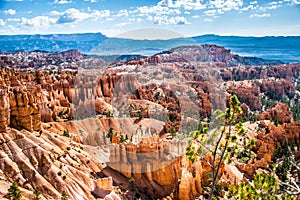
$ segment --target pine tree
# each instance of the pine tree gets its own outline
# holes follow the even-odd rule
[[[216,188],[218,184],[218,179],[220,176],[219,172],[222,164],[224,161],[231,162],[233,157],[234,157],[238,154],[237,151],[238,148],[236,143],[237,137],[245,137],[245,131],[242,123],[238,121],[238,116],[242,113],[242,109],[239,106],[240,103],[236,95],[232,95],[229,107],[223,112],[219,110],[216,113],[218,122],[220,125],[213,126],[214,127],[212,135],[208,134],[209,128],[200,124],[200,129],[196,131],[191,132],[192,139],[189,141],[189,145],[187,149],[186,154],[191,161],[194,162],[199,158],[204,160],[210,166],[211,170],[211,182],[209,186],[209,200],[213,199],[213,196],[217,193]],[[205,155],[209,152],[212,158],[212,161],[206,160]],[[250,149],[251,147],[250,143],[245,146],[249,146]]]
[[[7,194],[10,199],[15,200],[20,200],[22,196],[17,182],[15,181],[14,181],[8,190],[8,193]]]
[[[265,200],[263,199],[276,200],[280,200],[278,199],[287,200],[293,200],[297,199],[295,197],[288,194],[279,194],[277,193],[280,187],[276,179],[272,176],[264,174],[257,174],[254,178],[252,182],[249,184],[241,183],[237,186],[231,185],[229,187],[229,192],[227,196],[230,199],[248,200],[253,199],[260,199]]]
[[[35,189],[33,192],[33,193],[35,196],[33,200],[40,200],[40,197],[39,196],[41,195],[41,191],[39,189]]]
[[[61,200],[68,200],[68,196],[66,192],[64,191],[63,191],[61,196]]]

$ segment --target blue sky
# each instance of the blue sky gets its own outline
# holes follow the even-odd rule
[[[0,34],[36,34],[59,33],[73,33],[100,32],[108,36],[117,36],[125,32],[143,28],[155,28],[171,30],[185,36],[193,36],[207,34],[251,36],[294,35],[300,36],[300,0],[266,0],[262,1],[256,0],[47,0],[0,0]],[[169,37],[174,37],[170,32]]]

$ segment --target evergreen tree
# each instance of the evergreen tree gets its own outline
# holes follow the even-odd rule
[[[225,112],[220,111],[216,111],[216,121],[211,127],[205,126],[200,126],[200,129],[196,131],[192,131],[191,134],[192,139],[189,141],[189,145],[187,149],[186,154],[192,162],[196,161],[197,159],[201,159],[205,161],[209,165],[211,169],[209,191],[209,195],[208,199],[211,200],[217,192],[216,188],[218,185],[218,180],[220,176],[219,172],[222,164],[224,161],[231,162],[233,158],[237,157],[238,153],[237,138],[239,137],[245,139],[245,150],[251,149],[253,145],[253,141],[250,141],[245,134],[242,122],[238,122],[238,116],[242,113],[242,109],[239,106],[239,101],[236,95],[232,95],[230,102],[229,108],[226,109]],[[205,154],[210,153],[212,160],[205,160]],[[208,133],[210,127],[213,133],[209,134]]]
[[[269,175],[263,174],[257,174],[254,178],[252,182],[250,184],[246,184],[243,182],[238,185],[239,186],[230,185],[228,195],[227,194],[228,199],[251,200],[249,199],[258,200],[277,200],[281,199],[286,200],[295,200],[295,197],[292,196],[287,194],[280,194],[280,195],[276,192],[278,191],[280,187],[278,183],[274,177]]]
[[[105,136],[110,139],[110,142],[112,142],[113,134],[114,136],[113,129],[114,128],[110,127],[108,134]]]
[[[15,200],[20,200],[22,196],[17,182],[15,181],[14,181],[8,190],[8,193],[7,194],[10,199]]]
[[[68,200],[68,196],[66,192],[64,191],[63,191],[61,196],[61,200]]]
[[[40,200],[40,197],[39,196],[41,195],[41,191],[39,189],[35,189],[33,192],[33,193],[35,196],[33,200]]]

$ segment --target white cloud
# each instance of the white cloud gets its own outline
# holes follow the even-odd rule
[[[53,10],[55,11],[51,11],[50,14],[51,15],[60,15],[60,12]]]
[[[110,10],[90,10],[90,8],[88,13],[77,10],[79,9],[73,8],[69,8],[63,12],[53,11],[50,12],[50,14],[55,16],[59,16],[59,17],[57,21],[58,24],[73,23],[81,21],[87,19],[93,19],[96,21],[106,17],[109,17],[110,15]]]
[[[240,11],[245,11],[258,9],[259,6],[254,4],[251,4],[246,7],[241,8]]]
[[[205,18],[204,21],[207,22],[212,22],[212,19],[208,18]]]
[[[141,18],[136,18],[137,23],[138,22],[142,22],[144,20]]]
[[[184,8],[186,10],[199,10],[204,9],[207,7],[203,4],[202,4],[200,0],[174,0],[176,1],[170,0],[162,0],[156,5],[172,8]]]
[[[113,25],[115,26],[113,27],[122,27],[133,23],[131,22],[122,22],[118,24]]]
[[[157,16],[151,17],[153,16],[148,16],[148,20],[156,24],[163,25],[176,25],[191,24],[185,19],[187,18],[181,17],[183,16],[169,17],[165,15],[161,15],[163,16]]]
[[[210,4],[210,8],[212,8],[219,9],[219,13],[221,14],[226,11],[235,10],[239,10],[243,5],[243,0],[211,0],[209,4]]]
[[[38,16],[30,19],[23,17],[21,18],[20,23],[22,26],[26,26],[41,27],[52,25],[56,23],[57,19],[48,17],[49,16]]]
[[[274,4],[268,7],[265,8],[270,10],[274,9],[277,9],[278,7],[282,7],[281,6],[277,4],[275,6]]]
[[[282,7],[280,6],[282,5],[277,2],[272,2],[268,4],[269,5],[259,7],[259,10],[263,11],[270,10],[274,10],[280,7]]]
[[[215,16],[217,14],[217,10],[206,10],[208,11],[204,11],[204,14],[207,16]]]
[[[19,18],[8,18],[7,21],[10,22],[20,22],[22,20]]]
[[[89,14],[85,13],[80,11],[75,8],[70,8],[63,12],[62,12],[60,17],[58,18],[57,23],[62,24],[67,23],[71,23],[84,20],[85,19],[89,18]]]
[[[98,20],[103,19],[101,18],[106,18],[110,16],[110,10],[99,10],[101,11],[97,10],[93,10],[92,13],[89,14],[89,17],[92,18],[97,21]]]
[[[146,6],[138,7],[137,9],[139,13],[144,14],[153,14],[160,15],[173,14],[177,14],[177,15],[181,14],[181,11],[178,9],[170,9],[169,7],[159,6],[161,5],[157,5],[155,6],[150,7]]]
[[[133,22],[137,21],[135,22],[139,22],[144,21],[140,18],[132,18],[128,19],[128,21]]]
[[[7,15],[15,15],[16,14],[16,10],[10,9],[6,10],[4,10],[3,13]]]
[[[69,0],[55,0],[54,3],[57,4],[67,4],[72,2],[72,0],[67,1]]]
[[[3,19],[0,19],[0,26],[5,26],[6,23],[5,22]]]
[[[127,9],[122,9],[118,12],[119,13],[114,16],[118,17],[128,17],[129,14],[128,13]]]
[[[179,15],[183,12],[180,11],[183,9],[185,15],[191,14],[190,10],[196,10],[205,9],[206,7],[205,5],[201,3],[201,0],[160,0],[156,5],[152,6],[146,6],[138,7],[135,12],[141,13],[137,16],[147,16],[151,15],[153,19],[157,19],[152,22],[154,22],[160,24],[169,24],[169,22],[173,24],[184,24],[188,22],[184,20],[183,19],[183,18],[179,16],[175,17],[167,17],[167,20],[166,17],[168,15]]]
[[[265,9],[270,9],[268,10],[276,9],[280,7],[281,7],[280,3],[275,1],[272,2],[271,3],[270,1],[269,6],[265,7]]]
[[[258,2],[257,1],[253,1],[248,4],[253,5],[258,4]]]
[[[97,2],[97,0],[84,0],[84,1],[93,3]]]
[[[285,2],[290,2],[292,3],[288,5],[295,4],[300,4],[300,0],[282,0]]]
[[[201,16],[197,15],[193,15],[192,18],[199,18]]]
[[[250,15],[250,18],[257,18],[270,17],[271,16],[270,13],[265,13],[261,14],[254,14]]]

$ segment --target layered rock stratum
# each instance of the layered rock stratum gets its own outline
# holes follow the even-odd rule
[[[256,64],[266,64],[260,59],[244,58],[231,54],[229,50],[213,45],[181,47],[152,56],[108,63],[98,58],[86,57],[76,50],[59,53],[35,52],[28,53],[22,52],[1,55],[0,84],[0,166],[0,198],[7,198],[7,190],[13,181],[17,181],[24,199],[33,199],[33,189],[40,189],[42,199],[59,199],[64,190],[71,199],[194,199],[206,193],[204,187],[209,185],[209,176],[211,169],[207,163],[201,160],[192,164],[185,155],[189,132],[198,128],[198,119],[203,119],[206,123],[216,109],[225,109],[230,95],[235,94],[239,97],[243,113],[240,118],[249,122],[245,123],[248,135],[256,140],[254,150],[256,157],[247,163],[221,164],[220,183],[225,186],[242,181],[246,182],[260,170],[266,170],[276,148],[280,147],[286,140],[291,143],[299,143],[299,121],[293,117],[292,109],[286,104],[277,102],[272,105],[270,103],[284,99],[295,107],[299,102],[299,94],[298,87],[300,64],[275,64],[271,61],[266,65],[260,66]],[[205,155],[206,161],[211,159],[209,155]],[[276,119],[280,125],[272,123]]]

